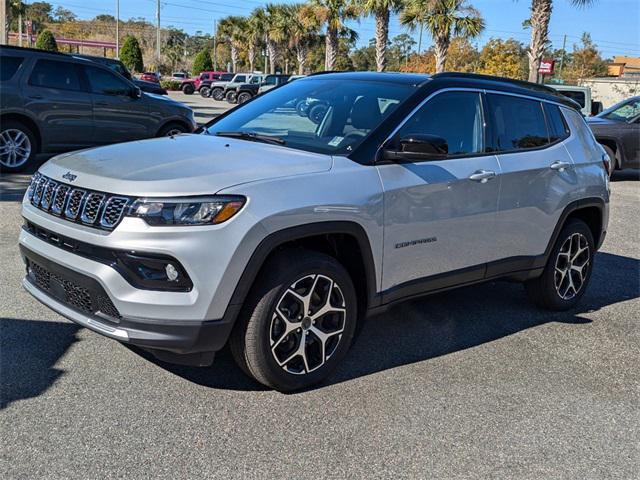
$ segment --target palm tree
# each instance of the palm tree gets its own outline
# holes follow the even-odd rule
[[[266,46],[269,59],[269,73],[274,74],[277,65],[281,59],[281,45],[288,37],[288,27],[286,21],[287,16],[286,12],[287,8],[286,5],[274,4],[268,4],[263,8],[257,8],[252,15],[260,31],[264,37],[264,42]]]
[[[528,53],[529,65],[529,82],[537,82],[538,78],[538,71],[543,54],[548,41],[548,28],[552,11],[552,0],[532,0],[531,7],[531,15],[528,23],[531,28],[531,39]],[[594,0],[569,0],[574,6],[583,7],[591,4]]]
[[[478,36],[484,29],[484,21],[477,10],[468,4],[466,0],[407,0],[407,4],[401,15],[400,22],[413,28],[419,25],[424,27],[430,34],[434,42],[436,65],[436,74],[445,71],[447,53],[452,37],[473,38]]]
[[[339,35],[340,31],[347,27],[343,24],[347,20],[357,18],[357,12],[349,0],[311,0],[310,4],[314,11],[317,18],[322,24],[326,24],[326,33],[325,70],[332,70],[335,66],[338,50]]]
[[[255,66],[256,50],[260,45],[264,35],[264,31],[262,19],[260,15],[259,9],[256,9],[247,19],[242,30],[242,36],[246,44],[247,52],[247,58],[251,72],[255,71]]]
[[[239,50],[242,45],[243,39],[243,31],[246,21],[244,17],[238,16],[229,16],[220,20],[218,24],[218,31],[222,38],[229,44],[231,56],[232,70],[234,74],[237,70],[237,65],[239,58]]]
[[[357,12],[366,16],[374,16],[376,25],[375,39],[376,57],[377,71],[384,71],[387,63],[386,54],[389,30],[389,21],[391,13],[396,13],[403,7],[403,0],[352,0]]]
[[[312,8],[306,4],[295,4],[291,5],[287,5],[285,19],[287,26],[289,41],[289,47],[293,49],[295,53],[298,66],[298,74],[304,74],[309,47],[318,37],[321,25]]]

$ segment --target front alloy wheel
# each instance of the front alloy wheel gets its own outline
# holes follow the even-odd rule
[[[282,391],[294,391],[317,384],[327,377],[345,356],[354,337],[357,314],[356,292],[348,272],[335,258],[321,253],[302,249],[288,249],[274,255],[263,268],[251,290],[230,339],[231,350],[236,361],[242,370],[264,385]]]
[[[323,366],[336,350],[344,330],[346,315],[345,301],[341,290],[334,280],[324,275],[312,274],[297,280],[282,295],[275,308],[272,318],[270,329],[271,352],[278,365],[288,373],[297,374],[309,373]]]

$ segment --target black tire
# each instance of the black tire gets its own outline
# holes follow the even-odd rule
[[[224,99],[224,91],[221,87],[216,87],[211,89],[211,93],[210,95],[214,100],[221,101]]]
[[[328,376],[345,356],[353,340],[357,318],[357,305],[355,289],[349,275],[342,265],[328,255],[301,249],[290,249],[280,253],[266,263],[250,292],[232,333],[230,340],[231,351],[240,368],[259,382],[271,388],[285,392],[307,388],[320,382]],[[324,301],[333,307],[335,302],[344,305],[344,312],[321,315],[311,324],[313,315],[302,317],[300,310],[303,304],[287,293],[291,288],[305,283],[315,289],[310,293],[319,292],[318,288],[326,288]],[[335,335],[326,340],[325,346],[332,351],[324,363],[313,362],[323,357],[320,348],[319,337],[315,335],[315,329],[327,333],[326,321],[336,322]],[[283,326],[290,325],[295,326],[299,323],[300,327],[275,337],[275,352],[281,346],[285,348],[289,345],[294,350],[284,350],[280,362],[285,366],[280,366],[277,355],[272,352],[271,342],[279,321]],[[293,318],[285,323],[276,313],[276,307],[286,301],[294,305],[279,309]],[[301,346],[304,341],[304,358],[300,355],[289,356]],[[301,364],[302,373],[292,373],[287,370]],[[311,301],[310,311],[318,311]],[[311,372],[306,370],[305,364],[309,364]],[[327,279],[331,279],[336,283],[330,284]]]
[[[252,98],[252,95],[250,93],[246,92],[241,92],[237,97],[237,103],[240,104],[246,103],[248,101]]]
[[[616,156],[613,150],[609,146],[603,145],[602,146],[606,152],[610,159],[609,170],[608,174],[610,178],[612,176],[617,167],[617,163]]]
[[[236,92],[233,90],[228,90],[225,95],[225,99],[228,103],[233,104],[235,104],[237,100]]]
[[[185,125],[178,122],[170,122],[162,127],[158,132],[157,137],[171,136],[176,135],[182,133],[189,133],[190,131]]]
[[[4,145],[5,138],[15,139],[17,132],[23,134],[28,142],[28,147],[30,151],[28,155],[25,159],[16,161],[7,156],[0,156],[0,172],[5,173],[19,172],[29,168],[34,163],[36,155],[39,151],[39,147],[36,136],[32,130],[23,123],[17,120],[2,121],[0,128],[0,133],[2,145]],[[24,148],[26,143],[23,139],[20,147]],[[17,150],[18,153],[22,150]]]
[[[316,124],[320,124],[324,118],[328,110],[327,105],[323,104],[317,104],[309,109],[308,114],[309,119]]]
[[[578,219],[570,219],[563,228],[558,237],[541,276],[535,279],[530,280],[525,283],[526,292],[533,303],[542,308],[555,311],[564,311],[573,308],[586,291],[592,273],[595,253],[595,246],[592,232],[584,222]],[[587,251],[576,258],[572,258],[574,252],[579,251],[575,247],[577,239],[579,248],[589,247]],[[561,274],[565,267],[564,262],[568,262],[568,274]],[[572,270],[572,265],[583,266],[581,271]],[[570,256],[566,256],[567,244],[571,238],[569,246]],[[568,297],[562,297],[566,287],[566,293],[574,295]],[[570,287],[569,282],[574,285],[573,292]],[[555,268],[559,266],[559,271]],[[575,287],[579,284],[579,288]]]
[[[187,95],[190,95],[194,93],[195,89],[194,85],[187,83],[182,88],[183,93]]]
[[[205,98],[209,97],[211,90],[208,86],[204,86],[199,89],[199,93],[201,97]]]

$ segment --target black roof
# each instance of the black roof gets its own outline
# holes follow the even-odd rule
[[[421,86],[428,83],[431,87],[457,87],[478,88],[490,90],[495,90],[524,95],[552,101],[574,108],[580,109],[580,105],[549,86],[518,80],[493,76],[467,73],[449,72],[434,75],[411,73],[385,72],[318,72],[306,78],[312,78],[320,75],[324,78],[351,81],[371,81],[384,82],[408,85]]]
[[[391,83],[410,85],[421,85],[432,77],[427,74],[388,72],[316,72],[304,78],[313,78],[322,75],[323,79],[328,79],[362,81],[369,81]]]

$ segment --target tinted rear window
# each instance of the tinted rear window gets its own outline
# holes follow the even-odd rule
[[[227,73],[229,74],[223,74],[220,76],[220,80],[225,81],[230,81],[234,76],[234,74]]]
[[[541,147],[549,143],[549,139],[541,102],[507,95],[487,94],[488,100],[491,124],[494,134],[494,146],[497,151],[509,151]]]
[[[550,104],[544,104],[544,109],[546,114],[548,125],[550,143],[567,137],[569,133],[568,127],[564,119],[558,106]]]
[[[81,90],[76,64],[68,62],[64,62],[49,60],[38,60],[31,74],[29,81],[30,85],[65,90]]]
[[[2,56],[0,59],[0,81],[7,81],[11,79],[19,68],[23,61],[23,57]]]

